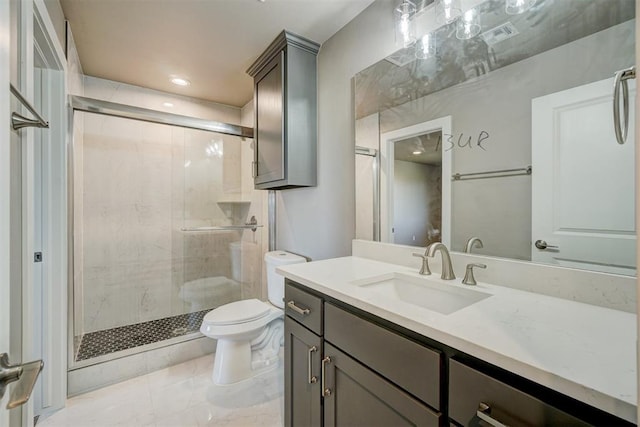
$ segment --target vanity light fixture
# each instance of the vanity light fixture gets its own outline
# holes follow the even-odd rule
[[[467,40],[472,38],[478,35],[481,31],[480,18],[479,14],[476,10],[472,9],[465,12],[459,20],[458,19],[456,30],[456,37],[461,40]]]
[[[180,77],[172,77],[171,80],[172,83],[181,86],[188,86],[191,84],[190,81]]]
[[[459,18],[462,14],[461,0],[436,0],[435,8],[436,18],[437,22],[441,24],[448,24],[453,22]]]
[[[532,8],[535,4],[537,0],[506,0],[505,7],[505,12],[510,15],[515,15],[523,13],[527,11]]]
[[[405,48],[414,44],[416,40],[415,33],[415,25],[414,18],[416,11],[416,6],[411,0],[403,0],[394,10],[394,16],[396,31],[396,40],[401,42]]]

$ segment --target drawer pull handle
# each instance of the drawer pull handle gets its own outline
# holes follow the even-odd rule
[[[309,384],[313,384],[317,382],[317,378],[316,376],[312,376],[312,353],[316,352],[318,347],[314,346],[309,349],[308,354],[308,382]]]
[[[295,312],[301,315],[308,315],[310,312],[310,310],[306,308],[304,309],[297,306],[296,305],[294,301],[293,300],[288,302],[287,301],[287,306]]]
[[[496,427],[508,427],[508,426],[500,422],[494,418],[490,416],[491,411],[491,407],[485,403],[481,402],[479,405],[476,416],[491,426]]]
[[[327,355],[322,361],[321,379],[322,397],[327,397],[331,396],[331,390],[328,388],[326,388],[326,367],[325,369],[326,364],[331,363],[331,358]]]

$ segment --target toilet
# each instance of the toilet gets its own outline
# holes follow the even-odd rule
[[[255,299],[250,299],[233,302],[214,309],[205,315],[200,330],[206,336],[217,340],[217,345],[212,376],[214,384],[219,385],[233,384],[277,368],[279,360],[279,352],[284,340],[284,329],[283,316],[284,278],[274,271],[278,266],[306,262],[304,257],[281,251],[266,252],[264,259],[267,275],[268,303]]]

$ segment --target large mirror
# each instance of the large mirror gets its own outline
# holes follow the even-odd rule
[[[501,0],[475,1],[469,10],[464,0],[440,0],[428,5],[420,4],[411,18],[411,40],[403,48],[354,76],[356,152],[356,238],[423,246],[440,239],[453,250],[635,276],[634,118],[635,79],[624,80],[630,101],[626,107],[621,89],[618,125],[623,130],[627,114],[628,135],[626,144],[616,142],[613,113],[614,75],[635,65],[635,2],[631,0]],[[442,7],[461,5],[448,22],[442,15]]]

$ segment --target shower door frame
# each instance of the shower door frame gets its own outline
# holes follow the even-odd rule
[[[254,132],[253,128],[159,111],[75,95],[69,95],[68,109],[68,138],[69,142],[67,153],[68,213],[67,217],[68,263],[68,334],[67,344],[68,362],[68,371],[114,360],[113,353],[75,362],[75,308],[74,299],[75,291],[74,238],[75,234],[74,221],[75,196],[74,191],[74,172],[75,168],[74,159],[74,126],[75,112],[83,112],[117,117],[152,123],[205,131],[245,138],[253,138]],[[117,352],[119,358],[197,338],[203,335],[199,331],[166,340],[122,350]]]

